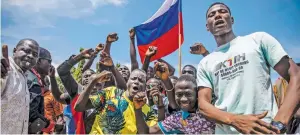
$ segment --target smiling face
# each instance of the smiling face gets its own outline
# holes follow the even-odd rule
[[[118,69],[118,70],[122,76],[125,80],[126,81],[128,81],[130,74],[129,68],[123,65],[121,65]]]
[[[21,40],[18,44],[16,48],[14,49],[13,58],[15,63],[24,71],[26,71],[32,68],[36,63],[38,58],[39,50],[39,46],[36,41],[32,40]]]
[[[132,99],[136,93],[137,94],[139,92],[145,92],[146,88],[146,73],[141,70],[137,69],[133,71],[130,76],[127,83],[127,87],[129,94],[129,98]]]
[[[229,10],[225,5],[221,4],[215,4],[217,5],[213,5],[210,9],[209,7],[206,17],[207,25],[206,23],[207,30],[211,32],[214,36],[220,36],[228,33],[232,31],[233,17],[231,17]]]
[[[195,106],[197,102],[197,96],[195,80],[193,83],[193,81],[183,80],[181,79],[180,81],[179,79],[175,86],[175,100],[178,105],[182,110],[191,112],[195,110]],[[189,77],[191,77],[190,75]]]

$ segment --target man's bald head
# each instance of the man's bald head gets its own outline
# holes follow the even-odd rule
[[[39,43],[38,45],[37,41],[34,40],[29,38],[24,38],[26,39],[21,39],[16,46],[16,48],[17,48],[23,45],[29,44],[39,46]]]

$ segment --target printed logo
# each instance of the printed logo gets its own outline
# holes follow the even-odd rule
[[[215,77],[217,77],[221,76],[222,81],[223,80],[225,79],[230,80],[238,76],[239,76],[239,74],[244,72],[243,66],[249,63],[249,62],[246,58],[246,56],[244,52],[243,54],[237,55],[217,64],[216,68],[215,69]]]

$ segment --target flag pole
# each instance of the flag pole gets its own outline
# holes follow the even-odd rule
[[[179,76],[180,78],[181,75],[181,61],[182,63],[181,59],[182,61],[181,57],[182,59],[181,54],[182,54],[181,51],[181,23],[180,19],[181,21],[180,14],[178,14],[179,24],[179,35],[178,33],[179,37],[178,43],[179,47],[179,52],[178,59],[179,63],[178,64],[178,68],[179,72],[178,70]],[[179,0],[179,4],[178,8],[179,6],[179,10],[180,12],[181,4],[181,0]]]

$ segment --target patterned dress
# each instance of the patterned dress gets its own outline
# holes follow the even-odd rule
[[[190,113],[182,111],[179,111],[172,114],[163,121],[159,122],[158,124],[161,130],[164,134],[177,134],[181,133],[188,134],[214,134],[215,128],[215,123],[208,120],[201,115],[198,111],[195,113]]]
[[[136,134],[137,132],[136,121],[134,109],[133,102],[128,99],[125,95],[122,90],[116,89],[108,91],[105,90],[101,91],[99,91],[96,96],[91,96],[90,98],[93,105],[99,113],[96,117],[91,131],[90,134]],[[144,118],[148,125],[148,126],[152,126],[156,124],[157,124],[157,118],[154,113],[148,105],[144,105],[142,108],[142,112],[144,113]],[[110,98],[110,99],[107,97],[113,97],[109,94],[112,93],[115,95],[115,98]]]

